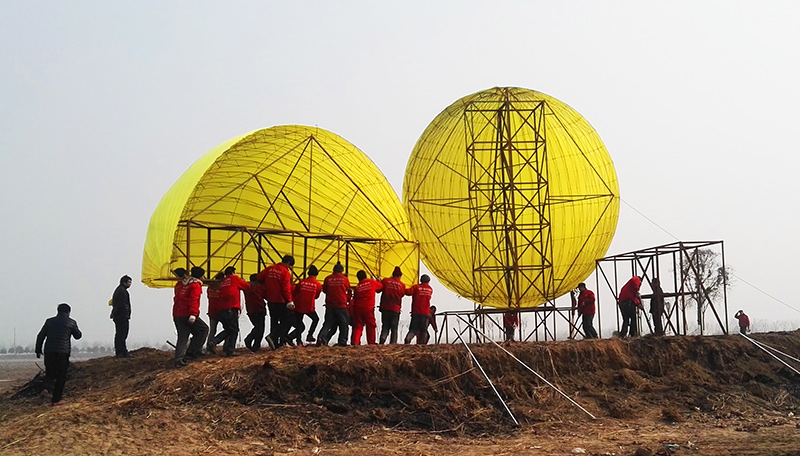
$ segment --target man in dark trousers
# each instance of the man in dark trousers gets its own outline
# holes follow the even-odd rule
[[[750,329],[750,320],[748,316],[742,311],[744,310],[739,310],[735,315],[735,317],[738,321],[741,334],[746,334]]]
[[[265,337],[270,348],[274,349],[286,344],[295,345],[288,336],[291,324],[289,307],[293,307],[292,284],[291,285],[292,275],[291,269],[296,261],[291,255],[285,255],[280,263],[268,267],[258,273],[257,278],[263,285],[264,297],[267,301],[270,318],[270,333]]]
[[[37,358],[41,357],[44,351],[44,361],[47,379],[54,381],[54,385],[51,406],[59,406],[64,404],[62,397],[65,384],[71,351],[71,338],[79,339],[83,336],[75,320],[70,318],[71,309],[68,304],[62,303],[57,306],[57,315],[46,320],[37,337],[35,350]]]
[[[505,342],[514,342],[514,334],[516,329],[519,325],[519,319],[518,312],[513,310],[508,310],[503,315],[503,326],[505,334]]]
[[[432,288],[429,284],[430,278],[427,274],[423,274],[420,278],[420,283],[412,286],[406,290],[406,295],[412,296],[411,311],[411,321],[409,331],[404,340],[405,344],[409,344],[417,336],[417,344],[423,344],[427,342],[426,337],[423,333],[427,334],[427,330],[431,317],[431,307],[430,303],[433,292]]]
[[[177,333],[177,337],[174,361],[175,367],[182,367],[186,365],[185,357],[189,354],[196,356],[201,355],[203,345],[207,339],[209,328],[200,318],[200,298],[202,294],[202,278],[206,271],[200,267],[193,267],[189,275],[182,280],[183,284],[173,306],[173,319]],[[191,334],[191,343],[189,340]]]
[[[582,327],[585,339],[591,339],[598,338],[598,334],[593,326],[593,320],[596,313],[595,294],[586,287],[585,283],[579,283],[578,288],[579,294],[577,298],[577,313],[582,319]]]
[[[664,299],[664,293],[660,285],[660,279],[656,277],[651,280],[652,295],[650,301],[650,308],[649,310],[652,315],[653,320],[654,332],[655,335],[665,335],[662,318],[665,306]]]
[[[342,264],[338,262],[333,268],[333,273],[325,278],[322,286],[322,290],[325,294],[325,314],[323,326],[317,338],[317,345],[328,345],[330,338],[339,330],[337,346],[346,346],[349,332],[349,319],[347,309],[347,305],[349,300],[350,284],[348,277],[343,274],[344,268]]]
[[[405,295],[406,288],[405,284],[401,281],[402,271],[398,265],[393,270],[392,277],[385,278],[381,281],[383,288],[381,296],[379,309],[381,314],[381,330],[379,343],[384,344],[388,337],[391,344],[397,343],[398,337],[398,327],[401,310],[402,299]]]
[[[266,316],[267,313],[265,301],[263,297],[263,285],[259,282],[256,273],[250,276],[250,288],[244,291],[245,303],[248,318],[249,318],[253,327],[250,333],[244,339],[245,346],[254,353],[260,351],[262,338],[264,337]]]
[[[630,327],[630,337],[636,337],[639,335],[636,309],[641,308],[641,296],[639,291],[641,284],[641,278],[635,275],[623,286],[619,294],[618,300],[618,304],[623,321],[619,336],[624,339],[628,334],[628,330]]]
[[[116,358],[127,358],[130,356],[125,343],[129,333],[129,324],[131,313],[131,307],[128,289],[132,283],[132,279],[127,274],[120,278],[119,284],[114,291],[112,299],[112,309],[110,317],[114,322],[115,326],[115,336],[114,340],[115,354]]]
[[[315,342],[316,340],[313,336],[319,321],[319,316],[317,315],[315,307],[316,299],[320,297],[322,289],[322,284],[318,282],[317,278],[319,270],[312,264],[307,271],[307,277],[298,282],[295,287],[293,295],[295,307],[293,315],[292,313],[294,330],[289,335],[289,340],[296,340],[297,345],[303,345],[302,334],[305,329],[305,325],[303,319],[307,314],[312,322],[306,342]]]
[[[223,347],[224,356],[230,357],[235,355],[235,348],[236,342],[239,332],[239,318],[241,311],[241,291],[250,289],[251,285],[235,274],[235,267],[229,266],[224,271],[225,275],[219,287],[219,305],[217,314],[217,318],[223,327],[223,331],[216,336],[215,342],[224,342]]]

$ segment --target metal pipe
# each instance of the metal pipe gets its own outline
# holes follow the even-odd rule
[[[792,360],[800,363],[800,359],[792,357],[792,356],[765,344],[764,343],[757,340],[750,338],[754,341],[760,346],[764,347],[771,350]]]
[[[740,333],[741,336],[748,340],[752,343],[757,347],[777,360],[796,373],[800,375],[800,371],[791,366],[787,363],[779,358],[774,354],[769,351],[763,347],[755,340],[745,335]]]
[[[467,350],[474,361],[478,366],[481,372],[485,378],[489,383],[492,389],[497,396],[499,398],[505,409],[513,421],[515,425],[520,426],[519,422],[517,420],[511,411],[502,397],[499,393],[476,357],[467,344],[461,336],[461,333],[457,333],[457,336]]]
[[[506,353],[545,383],[551,387],[577,407],[587,414],[593,419],[597,419],[596,417],[567,395],[522,361],[513,354],[484,334],[480,333],[483,337],[491,342]],[[469,323],[465,321],[459,316],[457,317],[469,326]]]

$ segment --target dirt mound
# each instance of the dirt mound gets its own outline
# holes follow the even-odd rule
[[[383,346],[290,348],[229,358],[207,357],[181,369],[170,368],[172,353],[151,349],[138,349],[130,359],[101,358],[75,363],[65,395],[71,406],[52,409],[47,420],[40,419],[45,397],[37,396],[28,385],[0,396],[0,448],[13,447],[14,442],[36,441],[48,448],[37,436],[53,428],[85,424],[101,428],[120,439],[144,427],[155,441],[174,439],[172,428],[179,424],[218,442],[228,439],[272,439],[294,445],[349,441],[360,438],[371,428],[427,432],[470,438],[482,435],[506,435],[518,432],[477,366],[461,345],[401,346]],[[662,422],[716,420],[746,415],[787,416],[800,410],[800,378],[740,336],[697,336],[510,344],[508,350],[599,418],[634,423],[643,419]],[[494,345],[474,345],[472,350],[523,427],[569,422],[578,428],[592,419]],[[787,353],[800,355],[800,332],[757,334],[757,339]]]

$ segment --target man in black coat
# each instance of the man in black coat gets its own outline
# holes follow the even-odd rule
[[[44,354],[45,374],[47,378],[55,381],[51,403],[52,406],[59,406],[64,404],[62,397],[65,384],[71,350],[71,338],[79,339],[83,336],[75,320],[70,318],[71,309],[68,304],[62,303],[57,306],[58,314],[46,320],[41,330],[37,336],[35,353],[39,359],[42,355],[44,343]]]
[[[129,333],[129,324],[131,313],[131,307],[129,293],[127,289],[132,285],[132,279],[127,275],[120,277],[120,283],[114,292],[112,299],[112,309],[110,317],[114,322],[116,331],[114,340],[115,354],[117,358],[126,358],[130,356],[125,343]]]

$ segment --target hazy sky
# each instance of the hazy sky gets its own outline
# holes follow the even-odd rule
[[[405,165],[418,136],[438,113],[462,96],[495,86],[519,86],[543,92],[571,105],[594,125],[615,162],[622,199],[619,225],[609,255],[680,240],[725,240],[726,260],[737,275],[728,297],[731,308],[744,308],[757,322],[800,321],[800,305],[794,301],[800,218],[794,198],[800,191],[796,146],[800,81],[800,2],[593,2],[511,1],[169,2],[46,2],[0,1],[0,193],[5,199],[0,234],[0,346],[10,346],[15,328],[18,344],[31,345],[40,326],[60,302],[69,302],[88,342],[112,343],[113,331],[107,303],[122,274],[133,276],[131,344],[159,344],[174,336],[170,290],[150,290],[140,283],[142,251],[149,218],[164,193],[195,160],[221,142],[248,131],[283,124],[317,125],[344,137],[369,155],[400,194]],[[437,287],[435,301],[442,309],[471,308],[471,303]]]

